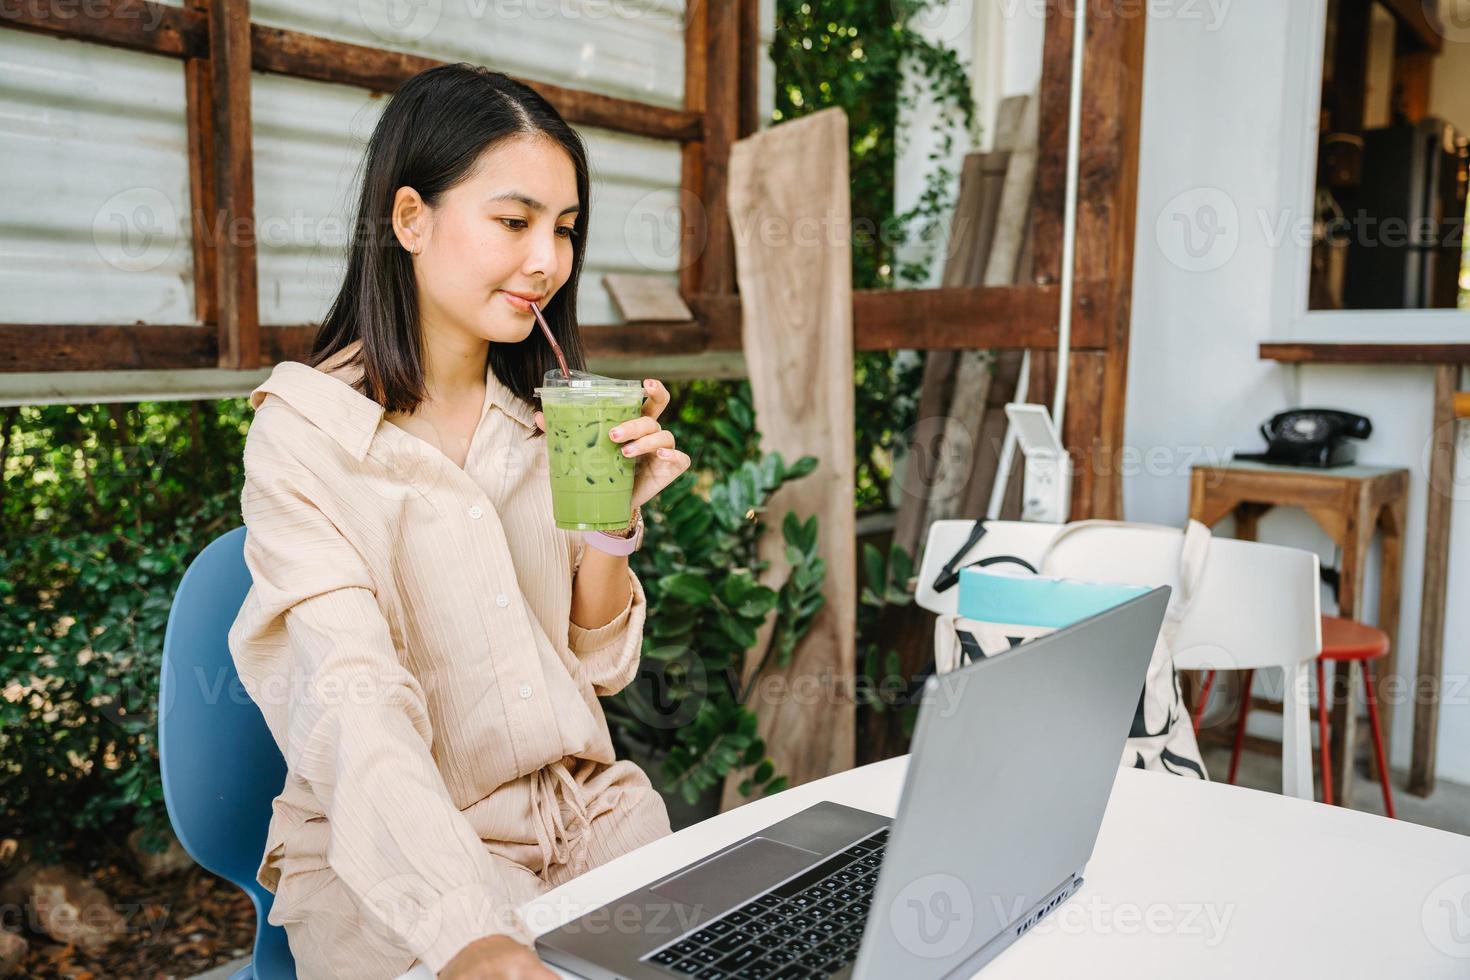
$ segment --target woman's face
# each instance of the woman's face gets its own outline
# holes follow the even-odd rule
[[[573,258],[572,230],[579,208],[575,170],[569,155],[551,139],[531,136],[508,139],[483,152],[470,176],[443,194],[437,207],[426,208],[411,188],[399,188],[394,215],[403,219],[399,237],[413,254],[420,310],[426,330],[449,330],[493,342],[518,343],[537,327],[529,302],[533,300],[543,309],[571,274]]]

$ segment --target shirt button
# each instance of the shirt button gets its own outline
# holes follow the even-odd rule
[[[502,608],[508,606],[509,602],[508,596],[504,594],[500,594],[496,596],[496,604]]]
[[[472,505],[467,512],[472,519],[480,519],[483,515],[483,510],[477,505]]]
[[[522,683],[519,688],[518,693],[522,699],[530,699],[532,696],[532,689],[530,685]]]

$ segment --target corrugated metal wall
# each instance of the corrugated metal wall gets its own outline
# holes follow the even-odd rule
[[[182,71],[178,61],[0,28],[0,321],[42,323],[193,323],[193,301]],[[673,107],[682,105],[684,2],[678,0],[273,0],[252,5],[254,21],[373,46],[489,65],[517,75]],[[266,324],[314,323],[324,314],[338,284],[362,150],[384,102],[359,89],[257,74],[254,80],[255,188],[261,319]],[[681,161],[677,144],[579,127],[588,144],[593,172],[592,217],[579,311],[584,324],[618,322],[600,278],[612,270],[675,275],[678,254],[674,216]],[[0,375],[0,402],[222,394],[248,390],[260,372]],[[762,60],[762,105],[771,105],[771,68]],[[765,0],[762,19],[767,41],[774,0]]]

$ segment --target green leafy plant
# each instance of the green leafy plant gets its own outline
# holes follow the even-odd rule
[[[645,544],[632,560],[646,593],[649,607],[639,675],[627,688],[603,702],[616,741],[631,754],[660,762],[662,789],[693,803],[738,769],[753,769],[740,785],[742,793],[773,792],[784,786],[756,733],[756,715],[747,707],[752,685],[770,660],[784,666],[824,601],[825,562],[817,555],[817,518],[802,522],[788,511],[782,526],[790,572],[777,590],[759,581],[771,564],[757,555],[767,501],[780,487],[811,472],[817,459],[807,456],[788,467],[778,453],[768,453],[758,461],[743,458],[731,472],[690,470],[668,487],[645,509]],[[770,619],[770,639],[747,684],[740,684],[747,657]],[[748,435],[711,426],[711,441],[743,446]],[[724,455],[710,449],[711,458],[733,459],[735,454]],[[738,426],[754,421],[736,411]]]
[[[887,556],[869,543],[864,547],[863,566],[865,583],[859,598],[858,624],[861,670],[857,689],[858,703],[880,714],[899,704],[904,733],[911,734],[918,707],[910,702],[898,651],[893,649],[881,650],[878,642],[872,638],[878,635],[878,622],[887,606],[911,606],[913,599],[906,588],[913,571],[912,558],[900,545],[892,545]]]

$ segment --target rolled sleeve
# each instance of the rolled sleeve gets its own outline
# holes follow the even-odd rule
[[[568,647],[582,665],[583,675],[592,685],[597,696],[609,696],[624,688],[635,676],[640,658],[646,610],[645,594],[637,576],[630,568],[628,573],[631,587],[628,603],[611,621],[601,627],[587,628],[569,621]]]
[[[293,774],[308,782],[325,813],[329,830],[326,861],[359,906],[364,920],[375,935],[409,951],[437,973],[468,943],[486,935],[506,934],[530,946],[535,941],[508,897],[513,894],[493,858],[453,800],[430,752],[433,734],[423,690],[417,678],[403,666],[365,561],[314,501],[324,499],[315,477],[258,418],[248,438],[242,510],[247,528],[245,556],[254,587],[229,636],[237,665],[242,683],[261,708]],[[280,676],[283,658],[292,682],[285,692],[261,683],[263,677]],[[276,642],[244,644],[244,640],[274,637]]]

